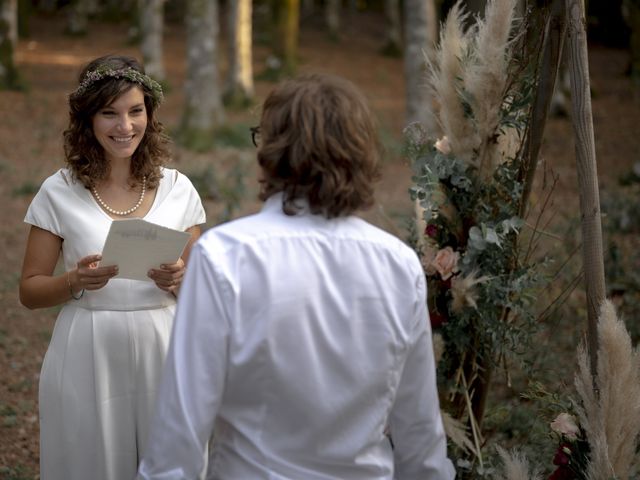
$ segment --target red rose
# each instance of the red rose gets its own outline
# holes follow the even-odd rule
[[[432,224],[428,224],[425,229],[425,234],[430,237],[433,238],[437,235],[438,229],[436,225]]]

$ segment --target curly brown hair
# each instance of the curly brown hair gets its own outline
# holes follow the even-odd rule
[[[380,178],[379,166],[380,148],[375,121],[364,96],[351,82],[339,77],[323,74],[309,74],[285,81],[274,89],[265,100],[260,125],[260,144],[257,156],[263,175],[260,197],[263,201],[276,192],[283,192],[283,211],[291,216],[301,209],[296,204],[296,199],[307,198],[312,213],[321,214],[328,218],[343,216],[371,207],[374,202],[374,182]]]
[[[164,133],[162,124],[154,117],[158,102],[151,89],[145,85],[133,82],[125,78],[116,78],[107,76],[89,84],[86,88],[79,89],[69,96],[69,126],[64,132],[64,148],[67,165],[77,179],[83,183],[86,188],[92,188],[99,181],[107,177],[110,170],[109,162],[105,158],[104,151],[93,133],[92,119],[98,111],[111,103],[135,86],[140,87],[144,95],[144,101],[148,120],[146,130],[141,142],[131,159],[131,186],[141,183],[146,176],[147,188],[156,188],[162,175],[160,168],[170,160],[169,139]],[[82,69],[78,81],[80,85],[90,73],[100,69],[118,70],[131,68],[144,74],[143,66],[133,57],[117,55],[108,55],[93,60]]]

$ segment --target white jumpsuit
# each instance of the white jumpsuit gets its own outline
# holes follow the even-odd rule
[[[114,278],[101,290],[86,291],[80,300],[71,300],[63,306],[58,316],[42,368],[39,392],[41,442],[41,480],[125,480],[134,478],[147,438],[147,432],[171,330],[175,306],[174,297],[156,287],[155,283]],[[98,205],[88,190],[64,168],[45,180],[29,208],[24,221],[62,237],[62,253],[65,270],[73,270],[81,257],[101,252],[112,220]],[[144,220],[182,231],[205,222],[205,214],[198,195],[188,178],[173,169],[164,169],[152,208]]]

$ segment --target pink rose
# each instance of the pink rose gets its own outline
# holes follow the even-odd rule
[[[579,428],[577,425],[575,417],[567,413],[560,413],[554,420],[550,425],[551,429],[556,432],[561,434],[571,440],[575,440],[579,432]]]
[[[437,252],[431,264],[434,269],[438,272],[443,280],[449,279],[452,275],[458,271],[459,253],[454,251],[451,247],[445,247]]]
[[[451,146],[447,136],[443,136],[443,137],[435,142],[434,147],[443,154],[446,155],[450,153],[451,153]]]

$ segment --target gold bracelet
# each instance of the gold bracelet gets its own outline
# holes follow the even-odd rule
[[[70,273],[71,272],[67,271],[67,282],[70,294],[72,299],[77,300],[79,300],[84,295],[85,289],[82,289],[79,296],[75,296],[73,291],[70,279]]]

